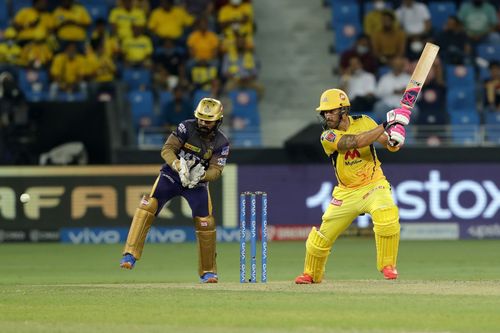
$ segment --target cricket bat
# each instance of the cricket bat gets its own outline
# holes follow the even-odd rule
[[[416,66],[413,72],[410,80],[406,88],[401,101],[401,106],[409,109],[413,108],[434,61],[437,55],[439,50],[439,46],[431,43],[426,43]]]

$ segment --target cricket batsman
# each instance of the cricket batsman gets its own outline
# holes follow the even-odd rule
[[[223,107],[220,101],[212,98],[203,98],[199,103],[194,113],[195,118],[181,122],[173,133],[169,136],[162,149],[161,156],[165,161],[149,195],[144,196],[135,212],[124,249],[120,264],[122,268],[131,269],[141,257],[147,234],[154,219],[168,201],[177,196],[183,196],[189,203],[194,221],[199,253],[198,273],[202,283],[218,283],[216,260],[216,226],[212,211],[211,198],[209,192],[209,182],[216,180],[221,176],[229,153],[229,143],[227,138],[219,128],[223,119]]]
[[[373,145],[377,141],[392,152],[398,151],[403,145],[405,140],[405,125],[409,124],[411,111],[404,108],[393,109],[387,113],[387,121],[378,125],[369,116],[349,116],[350,102],[344,91],[337,89],[328,89],[321,95],[320,104],[316,109],[322,119],[324,130],[321,136],[321,143],[325,152],[332,162],[338,183],[333,192],[330,204],[322,217],[322,222],[320,228],[313,227],[306,242],[306,250],[304,272],[295,279],[295,284],[305,284],[320,283],[323,277],[327,260],[336,239],[352,222],[358,215],[366,213],[371,215],[374,227],[377,255],[377,268],[383,275],[385,279],[396,279],[398,275],[396,267],[400,234],[400,228],[398,210],[391,195],[391,187],[383,173]]]

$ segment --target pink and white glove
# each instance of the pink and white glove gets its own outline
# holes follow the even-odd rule
[[[395,124],[397,125],[390,126],[386,131],[388,138],[389,145],[393,147],[401,147],[404,145],[406,133],[404,126],[403,126],[399,124]]]
[[[404,108],[395,108],[397,109],[390,110],[386,115],[386,121],[388,126],[395,124],[400,124],[404,126],[408,125],[410,121],[411,113],[412,112],[408,109]]]

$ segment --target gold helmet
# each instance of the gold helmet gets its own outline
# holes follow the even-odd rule
[[[216,99],[210,98],[203,98],[199,103],[195,110],[194,115],[197,119],[208,121],[216,121],[223,118],[223,107],[220,101]]]
[[[321,94],[320,101],[320,105],[315,110],[319,112],[330,110],[346,107],[350,107],[350,102],[345,92],[339,89],[328,89]]]

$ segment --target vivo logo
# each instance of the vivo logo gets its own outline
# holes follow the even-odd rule
[[[120,242],[120,232],[116,230],[96,230],[85,228],[80,231],[68,231],[68,237],[71,243],[76,244],[114,244]]]
[[[181,243],[186,241],[187,237],[185,231],[180,229],[165,229],[151,228],[148,234],[146,241],[153,243]]]

